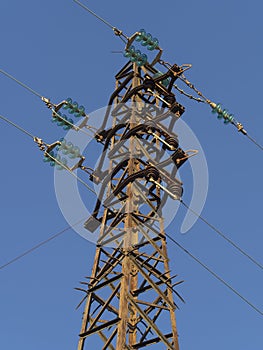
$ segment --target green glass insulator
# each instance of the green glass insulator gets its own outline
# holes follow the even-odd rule
[[[63,168],[63,166],[61,166],[62,160],[59,154],[58,156],[57,154],[56,158],[57,162],[55,164],[55,168],[56,166],[57,170],[62,170]]]
[[[44,162],[46,163],[51,161],[52,160],[48,157],[44,156],[43,161]]]
[[[142,46],[146,46],[152,43],[152,36],[149,32],[144,38],[141,43]]]
[[[83,106],[79,106],[79,110],[78,108],[79,112],[79,113],[81,116],[85,116],[86,115],[85,111],[85,107]]]
[[[159,46],[159,42],[157,38],[153,38],[151,42],[147,47],[147,49],[151,51],[155,49]]]
[[[148,59],[146,54],[141,54],[141,57],[142,65],[145,65],[147,63],[147,59]]]
[[[145,37],[146,33],[147,32],[143,29],[142,29],[138,32],[140,33],[137,35],[135,40],[138,41],[144,40],[142,39]]]
[[[222,114],[218,114],[217,117],[218,119],[222,119],[223,117],[223,115]]]
[[[234,121],[234,117],[231,113],[228,117],[228,120],[232,123]]]
[[[68,119],[65,115],[65,117],[63,116],[66,121],[67,121],[66,124],[68,126],[71,128],[73,127],[74,123],[73,119],[69,118]]]
[[[73,154],[74,152],[75,157],[80,157],[81,155],[80,150],[78,146],[75,146],[72,150]]]
[[[230,120],[226,119],[224,120],[224,124],[229,124],[230,122]]]
[[[222,113],[222,114],[224,118],[224,119],[228,119],[229,113],[228,115],[228,111],[224,109]]]
[[[140,50],[136,50],[132,55],[130,58],[131,63],[132,62],[136,62],[138,58],[139,58],[141,54]]]
[[[64,169],[63,166],[62,166],[58,164],[56,166],[57,171],[58,170],[63,170]]]
[[[51,122],[53,123],[57,122],[57,117],[56,116],[52,116]]]
[[[75,154],[77,158],[80,157],[81,157],[81,155],[80,151],[76,151]]]
[[[217,113],[217,109],[216,108],[212,108],[212,113],[215,114]]]
[[[153,75],[153,79],[160,77],[160,76],[164,74],[160,71],[159,71]]]
[[[161,81],[162,85],[164,85],[166,87],[169,85],[170,81],[170,79],[168,78],[166,79],[165,79]]]
[[[57,125],[60,126],[64,126],[67,120],[67,119],[62,117],[63,119],[58,120]]]
[[[66,169],[64,168],[67,167],[67,159],[66,158],[62,158],[61,160],[61,164],[64,165],[60,167],[62,168],[60,170]]]
[[[69,153],[72,153],[75,146],[74,146],[72,142],[68,142],[67,145],[67,149]]]
[[[81,106],[80,106],[76,112],[74,114],[75,117],[78,118],[84,116],[85,116],[85,107]]]
[[[137,58],[133,56],[133,57],[130,58],[130,60],[131,62],[135,62]]]
[[[64,149],[66,145],[67,141],[66,143],[66,139],[62,138],[59,140],[61,142],[60,149]]]
[[[67,168],[67,159],[63,158],[60,160],[60,164],[57,164],[56,166],[57,170],[64,170],[65,168],[66,166]]]
[[[54,112],[53,117],[54,118],[58,120],[59,120],[59,117],[62,117],[62,114],[59,112]]]
[[[60,155],[56,155],[56,161],[59,162],[61,161],[61,156]],[[56,167],[58,164],[59,163],[56,163]]]
[[[75,100],[72,104],[74,110],[77,111],[78,109],[78,104]]]
[[[217,113],[222,113],[223,112],[221,104],[218,103],[216,106],[216,109]]]
[[[49,152],[49,154],[46,154],[48,155],[44,157],[50,159],[46,162],[49,162],[51,166],[54,166],[55,165],[55,161],[52,159],[56,157],[55,156],[54,151],[50,151],[52,152]]]
[[[72,99],[70,98],[68,98],[65,100],[66,102],[63,106],[62,108],[65,110],[71,109],[70,108],[72,103]]]
[[[70,114],[74,114],[78,109],[78,104],[75,100],[70,107],[69,112]]]
[[[141,56],[137,58],[136,63],[139,67],[143,66],[144,65],[142,57]]]
[[[73,127],[71,125],[67,124],[68,125],[64,125],[63,128],[65,131],[69,130]]]
[[[67,156],[71,159],[77,158],[76,157],[75,153],[71,153]]]
[[[162,85],[164,85],[166,87],[169,85],[170,81],[170,79],[168,78],[166,79],[165,79],[161,81]],[[163,75],[164,74],[160,71],[159,71],[153,75],[153,77],[154,79],[159,77]]]
[[[135,52],[135,48],[132,44],[132,47],[131,45],[125,53],[124,52],[124,57],[125,57],[129,58],[133,56]]]
[[[72,142],[67,142],[69,143],[64,144],[62,150],[62,154],[66,155],[70,153],[72,148],[71,143]]]
[[[62,126],[64,122],[63,122],[61,118],[62,118],[62,116],[60,112],[57,112],[55,116],[54,117],[56,120],[58,126]]]
[[[74,114],[75,112],[75,108],[74,110],[73,105],[70,105],[69,109],[68,110],[69,115],[70,114]]]

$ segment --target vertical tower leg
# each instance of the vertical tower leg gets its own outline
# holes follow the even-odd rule
[[[83,289],[86,301],[79,338],[78,350],[91,349],[111,350],[136,349],[142,348],[179,350],[175,311],[177,307],[174,299],[182,299],[174,287],[182,281],[174,283],[170,271],[162,213],[163,208],[169,196],[173,198],[180,197],[181,183],[175,178],[177,170],[187,159],[187,155],[178,145],[177,136],[171,131],[177,118],[183,113],[183,107],[177,103],[170,89],[164,86],[159,75],[155,78],[157,72],[153,67],[145,65],[143,69],[129,63],[116,75],[116,89],[111,98],[107,109],[102,128],[96,136],[97,140],[103,143],[104,151],[91,179],[101,183],[101,190],[94,212],[85,224],[86,228],[94,232],[100,226],[100,231],[92,273],[88,282],[84,282],[87,288]],[[112,126],[107,126],[112,116]],[[171,70],[171,79],[175,80]]]

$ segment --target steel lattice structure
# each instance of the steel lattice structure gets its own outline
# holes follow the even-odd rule
[[[99,229],[99,235],[92,274],[84,284],[88,289],[76,288],[86,292],[82,302],[86,301],[79,338],[78,350],[88,349],[92,345],[97,344],[95,349],[137,349],[147,347],[158,349],[179,349],[175,312],[178,300],[183,299],[174,288],[183,281],[174,280],[175,276],[171,276],[162,211],[169,196],[176,200],[182,197],[182,184],[176,177],[177,170],[187,159],[190,155],[179,147],[177,135],[172,131],[178,118],[184,113],[184,107],[178,103],[172,90],[175,81],[183,72],[185,68],[173,64],[164,74],[154,67],[161,55],[161,48],[155,47],[158,52],[152,63],[139,61],[133,58],[131,46],[138,33],[129,39],[126,49],[133,62],[129,62],[116,74],[116,88],[110,98],[102,126],[96,135],[97,141],[102,143],[103,151],[97,166],[89,178],[95,183],[100,185],[100,190],[93,214],[85,223],[85,228],[94,233]]]
[[[262,146],[248,134],[240,122],[222,106],[206,98],[183,74],[192,66],[171,64],[162,60],[162,52],[158,40],[142,29],[129,37],[100,17],[78,1],[74,0],[109,27],[126,44],[124,55],[130,61],[115,75],[116,83],[115,89],[110,98],[101,127],[95,134],[95,138],[103,147],[102,153],[94,169],[84,165],[86,159],[78,147],[64,137],[50,145],[1,115],[1,118],[34,140],[44,155],[43,161],[60,170],[65,170],[69,172],[89,190],[96,193],[87,183],[73,172],[78,169],[89,175],[89,180],[98,186],[97,199],[93,213],[85,222],[85,228],[98,237],[94,263],[91,275],[86,277],[87,281],[81,282],[83,287],[77,289],[85,293],[78,307],[85,303],[78,345],[78,350],[93,349],[109,350],[138,349],[145,348],[179,350],[179,346],[175,312],[178,307],[178,302],[183,300],[176,287],[183,282],[170,272],[166,237],[168,237],[210,273],[262,316],[262,312],[204,264],[196,258],[165,233],[165,224],[163,215],[168,199],[179,200],[191,211],[241,253],[262,269],[261,264],[254,259],[182,201],[182,182],[176,177],[178,170],[197,150],[183,150],[179,145],[178,137],[175,132],[176,122],[184,112],[184,107],[176,101],[175,91],[195,101],[208,104],[217,118],[226,124],[230,124],[262,150]],[[52,122],[68,131],[82,132],[89,136],[96,128],[88,124],[89,118],[83,106],[69,98],[56,104],[4,71],[0,70],[5,75],[41,99],[52,112]],[[147,48],[152,56],[151,63],[148,57],[134,46],[136,42]],[[175,84],[177,79],[181,81],[198,96],[195,97]]]

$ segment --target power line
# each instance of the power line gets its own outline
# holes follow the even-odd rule
[[[217,228],[210,223],[204,218],[192,209],[181,199],[180,201],[185,207],[202,221],[208,226],[215,232],[219,235],[230,244],[237,250],[251,261],[261,269],[263,270],[263,268],[262,264],[261,264],[242,249],[235,243],[225,235]]]
[[[1,270],[14,263],[19,260],[23,257],[31,253],[42,246],[53,240],[63,234],[70,229],[77,225],[85,219],[81,219],[83,220],[80,220],[74,224],[66,227],[64,229],[53,235],[47,239],[39,243],[31,248],[20,254],[14,258],[10,260],[6,263],[0,266],[0,270]]]
[[[1,69],[0,68],[0,72],[17,83],[17,84],[21,85],[21,86],[29,91],[35,95],[40,98],[42,98],[42,96],[37,92],[31,88],[14,77],[5,71]]]
[[[76,3],[91,14],[102,22],[110,28],[114,30],[115,29],[117,28],[115,27],[107,21],[98,15],[82,3],[81,2],[77,0],[72,0]]]
[[[235,294],[252,308],[258,313],[262,316],[263,316],[263,312],[258,308],[242,295],[235,289],[224,280],[201,261],[197,258],[180,244],[168,234],[166,232],[166,236],[176,245],[189,256],[200,265],[205,269],[219,281]]]
[[[126,45],[126,40],[125,42],[124,37],[127,41],[129,39],[123,32],[116,27],[111,24],[103,18],[102,17],[98,15],[93,11],[89,8],[79,1],[77,0],[72,0],[76,3],[91,14],[92,15],[102,22],[107,26],[113,30],[115,34],[115,35],[119,36],[119,37]]]
[[[6,122],[13,126],[28,136],[33,139],[36,137],[29,132],[23,128],[13,122],[5,117],[1,115],[0,114],[0,118]]]
[[[260,145],[257,141],[247,134],[246,133],[247,138],[251,141],[259,148],[262,150],[263,150],[263,146]]]

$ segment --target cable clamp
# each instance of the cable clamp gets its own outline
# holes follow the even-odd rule
[[[38,146],[41,151],[45,151],[46,147],[46,146],[43,141],[43,140],[37,137],[34,137],[34,142],[36,142]]]
[[[236,126],[237,126],[238,132],[241,132],[245,135],[247,135],[247,131],[245,130],[244,129],[243,125],[242,124],[238,122]]]
[[[120,36],[124,33],[122,31],[115,27],[113,27],[114,34],[117,36]]]
[[[51,103],[50,99],[43,97],[41,97],[41,99],[46,105],[49,109],[52,109],[53,108],[53,104]]]

